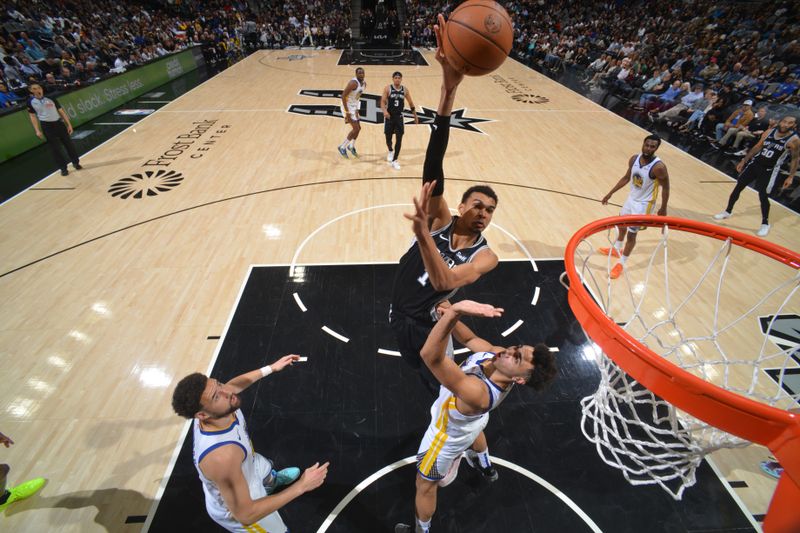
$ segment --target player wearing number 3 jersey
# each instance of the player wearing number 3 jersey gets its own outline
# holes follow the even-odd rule
[[[470,187],[462,196],[458,209],[458,216],[452,216],[443,195],[444,185],[443,159],[449,139],[450,117],[457,88],[464,76],[448,65],[441,51],[437,51],[437,60],[441,65],[443,77],[441,95],[426,154],[423,171],[423,186],[419,196],[414,199],[415,213],[405,215],[412,223],[415,239],[410,248],[401,259],[395,277],[389,319],[396,336],[401,355],[406,362],[420,373],[426,386],[435,396],[438,392],[438,382],[421,362],[420,351],[436,321],[436,304],[450,297],[459,288],[471,283],[497,266],[498,258],[489,247],[481,232],[490,224],[497,202],[497,196],[490,187],[482,185]]]

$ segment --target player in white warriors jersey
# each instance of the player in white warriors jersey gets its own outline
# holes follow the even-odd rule
[[[649,135],[644,140],[641,153],[630,158],[626,174],[622,177],[602,200],[602,204],[606,205],[614,193],[630,183],[630,192],[621,210],[619,215],[632,215],[657,214],[664,217],[667,213],[667,207],[669,196],[669,178],[666,166],[655,154],[661,143],[661,139],[656,135]],[[627,260],[635,246],[638,227],[618,227],[617,240],[612,248],[600,248],[599,253],[620,258],[620,262],[613,267],[610,274],[611,279],[617,279],[622,273]],[[656,213],[655,208],[659,193],[661,193],[661,202]]]
[[[289,531],[278,513],[279,509],[302,494],[320,486],[326,477],[328,464],[311,466],[301,476],[298,468],[292,468],[276,471],[270,461],[254,451],[240,406],[239,392],[271,373],[279,371],[301,358],[296,355],[287,355],[270,365],[238,376],[223,384],[200,373],[191,374],[180,381],[173,392],[172,406],[176,413],[193,421],[194,462],[203,486],[207,510],[211,518],[228,531],[284,533]],[[291,484],[281,492],[272,494],[279,486]]]
[[[446,308],[440,307],[441,317],[431,331],[421,351],[422,358],[432,373],[441,383],[439,396],[431,408],[431,421],[418,449],[415,506],[416,522],[414,526],[400,523],[395,526],[395,533],[429,533],[436,504],[438,487],[447,485],[455,479],[462,456],[489,481],[494,481],[499,477],[489,461],[488,447],[483,430],[488,422],[489,412],[499,405],[515,385],[528,385],[537,390],[543,390],[554,378],[557,371],[554,356],[545,344],[515,346],[506,348],[496,346],[478,337],[458,319],[462,316],[499,317],[504,310],[489,305],[463,299]],[[446,354],[451,334],[474,352],[460,367]]]
[[[347,150],[355,157],[359,157],[355,147],[355,142],[361,130],[359,113],[360,103],[360,98],[366,88],[365,75],[365,70],[360,67],[355,70],[355,77],[350,80],[343,91],[342,96],[343,111],[345,122],[351,126],[351,130],[347,135],[346,139],[337,147],[341,157],[348,158]]]

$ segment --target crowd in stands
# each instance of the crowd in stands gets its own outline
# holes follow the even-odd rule
[[[315,46],[345,48],[350,46],[352,36],[350,27],[351,9],[349,0],[311,0],[307,1],[295,0],[262,0],[257,6],[253,17],[248,20],[249,25],[244,34],[250,35],[258,41],[253,43],[255,47],[275,49],[290,46]]]
[[[588,92],[595,90],[628,102],[632,110],[646,114],[650,120],[712,141],[712,146],[721,149],[729,145],[731,154],[741,152],[744,142],[754,142],[755,134],[782,114],[797,113],[800,100],[800,14],[791,0],[756,2],[720,2],[712,0],[649,2],[612,2],[593,0],[573,3],[539,0],[510,2],[507,6],[516,23],[514,56],[523,62],[550,72],[569,69],[579,73]],[[756,113],[761,119],[752,122]]]
[[[0,11],[0,111],[23,104],[28,96],[28,88],[33,82],[42,85],[47,94],[53,95],[84,86],[194,45],[201,45],[207,63],[239,60],[249,48],[280,48],[297,45],[349,47],[350,35],[350,0],[265,0],[253,4],[254,10],[244,1],[207,0],[202,2],[164,3],[131,3],[106,0],[81,0],[54,3],[37,0],[3,2]]]

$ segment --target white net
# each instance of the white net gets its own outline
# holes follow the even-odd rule
[[[614,230],[584,237],[575,250],[575,268],[598,306],[618,325],[647,348],[676,365],[724,389],[782,409],[797,407],[800,378],[800,354],[797,343],[800,329],[800,272],[778,261],[724,241],[665,227],[639,233],[638,243],[619,279],[611,280],[609,273],[618,260],[610,255],[597,254],[599,246],[612,247],[617,234]],[[596,394],[582,399],[582,430],[606,463],[620,469],[631,485],[657,484],[678,500],[686,489],[695,483],[695,471],[705,456],[717,449],[745,446],[749,443],[693,417],[653,394],[623,371],[594,343],[601,380]]]

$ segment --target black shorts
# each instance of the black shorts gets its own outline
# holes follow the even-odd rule
[[[388,135],[395,133],[399,135],[404,135],[404,117],[401,115],[391,115],[389,119],[384,119],[384,133]]]
[[[773,168],[766,168],[760,165],[751,163],[746,166],[742,173],[738,176],[737,181],[746,185],[754,181],[755,181],[754,188],[756,191],[766,193],[771,181],[772,181]]]
[[[394,332],[401,358],[411,367],[418,372],[426,388],[434,395],[438,395],[439,383],[422,360],[420,352],[433,328],[433,324],[425,323],[403,315],[393,314],[390,320],[390,326]]]

